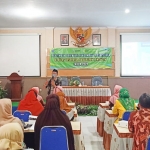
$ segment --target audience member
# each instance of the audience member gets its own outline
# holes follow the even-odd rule
[[[115,85],[114,90],[114,94],[110,97],[109,102],[110,109],[114,106],[115,102],[119,97],[119,92],[121,88],[122,90],[122,86],[118,85]]]
[[[7,98],[2,98],[4,99],[0,99],[0,127],[8,123],[19,123],[23,130],[23,125],[19,118],[14,117],[12,114],[12,104],[11,100]]]
[[[33,87],[32,89],[36,90],[37,92],[37,100],[44,106],[45,106],[42,96],[39,95],[40,89],[39,91],[39,87]]]
[[[34,115],[37,116],[41,113],[44,108],[41,103],[37,100],[37,91],[35,89],[31,89],[26,95],[24,99],[20,101],[18,108],[18,110],[27,110],[31,112],[33,116]]]
[[[133,150],[145,150],[146,148],[147,141],[148,137],[150,134],[150,95],[145,93],[141,95],[139,99],[140,110],[134,111],[130,114],[130,119],[129,117],[128,125],[129,131],[133,133],[134,142],[133,143]]]
[[[72,110],[70,106],[68,105],[66,100],[65,95],[63,92],[63,88],[60,86],[58,86],[54,88],[53,93],[54,94],[56,94],[59,98],[60,104],[60,108],[61,110],[65,110],[66,112],[70,112]]]
[[[72,128],[71,124],[68,118],[60,109],[60,104],[58,96],[54,94],[50,94],[52,95],[47,96],[46,100],[46,104],[44,109],[40,115],[38,117],[36,121],[34,130],[35,132],[35,150],[39,150],[40,136],[40,132],[42,127],[47,126],[63,126],[65,127],[67,131],[68,139],[69,150],[75,150],[74,145],[74,140]]]
[[[24,137],[22,128],[21,127],[18,123],[10,123],[6,124],[1,127],[0,128],[0,150],[19,150],[23,149],[23,137]]]
[[[129,92],[126,88],[122,88],[119,93],[119,98],[120,99],[116,100],[113,110],[112,110],[114,114],[118,114],[118,120],[117,118],[116,123],[120,120],[122,120],[123,114],[125,111],[132,111],[136,109],[136,105],[135,104],[134,99],[130,98]]]

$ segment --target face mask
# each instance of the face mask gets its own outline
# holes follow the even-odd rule
[[[52,78],[53,76],[54,78],[57,77],[57,74],[52,74]]]

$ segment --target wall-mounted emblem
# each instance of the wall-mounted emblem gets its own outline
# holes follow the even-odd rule
[[[70,34],[71,36],[75,41],[76,42],[72,41],[72,42],[74,46],[83,47],[89,44],[90,42],[90,40],[88,40],[91,35],[92,31],[91,27],[90,27],[86,30],[84,30],[80,27],[79,27],[75,30],[73,30],[70,26]]]

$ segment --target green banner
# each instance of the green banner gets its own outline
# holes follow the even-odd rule
[[[50,51],[50,68],[52,69],[56,68],[54,69],[101,69],[112,68],[112,48],[55,48]]]

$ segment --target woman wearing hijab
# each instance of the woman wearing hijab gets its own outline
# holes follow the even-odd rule
[[[2,98],[4,99],[0,99],[0,127],[8,123],[15,123],[15,122],[20,124],[20,125],[23,130],[23,125],[19,118],[14,117],[12,114],[12,104],[11,100],[7,98]]]
[[[59,97],[57,95],[53,94],[52,94],[48,96],[47,96],[46,100],[46,104],[44,109],[38,117],[36,121],[34,130],[35,132],[35,150],[39,150],[40,136],[40,132],[42,127],[47,126],[64,126],[66,128],[68,137],[69,150],[75,150],[74,145],[74,140],[72,128],[71,124],[68,118],[60,109]]]
[[[37,100],[37,91],[35,89],[31,89],[26,95],[24,99],[20,101],[18,108],[18,110],[27,110],[31,112],[33,114],[31,115],[37,116],[41,113],[44,108],[41,103]]]
[[[119,98],[120,99],[116,100],[113,110],[112,110],[114,114],[118,114],[118,119],[117,117],[116,123],[120,120],[122,119],[123,115],[124,112],[127,111],[132,111],[136,109],[136,105],[135,104],[134,99],[130,98],[129,92],[126,88],[122,88],[119,93]]]
[[[129,131],[133,133],[133,140],[134,138],[133,145],[133,149],[131,150],[144,150],[146,149],[147,141],[148,138],[150,134],[150,95],[146,93],[145,93],[140,96],[139,101],[140,110],[134,111],[131,113],[129,118],[128,125]]]
[[[23,149],[23,137],[24,137],[22,128],[21,127],[18,123],[9,123],[5,125],[4,124],[1,128],[0,126],[0,150],[16,150]]]
[[[37,100],[44,106],[45,106],[42,96],[39,95],[40,89],[39,91],[39,87],[33,87],[32,89],[36,90],[37,92]]]
[[[67,113],[71,111],[72,109],[67,103],[65,96],[65,93],[64,95],[63,90],[61,86],[58,86],[54,88],[53,93],[54,94],[56,94],[59,98],[60,104],[60,108],[61,110],[65,110]]]
[[[123,87],[119,85],[115,85],[114,90],[114,94],[110,97],[109,102],[110,109],[114,106],[115,102],[119,97],[119,92],[122,88]]]

